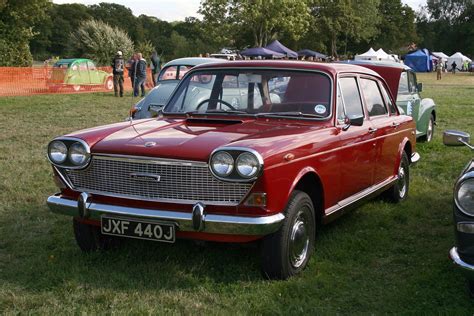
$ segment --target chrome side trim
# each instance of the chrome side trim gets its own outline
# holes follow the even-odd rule
[[[203,227],[202,232],[236,235],[248,235],[263,236],[277,231],[280,227],[285,217],[281,212],[274,215],[258,217],[252,217],[225,215],[204,214],[203,219]],[[115,216],[119,216],[131,218],[165,221],[176,223],[178,231],[185,231],[196,232],[193,226],[193,222],[192,213],[188,213],[163,210],[148,209],[120,206],[91,202],[87,204],[87,209],[90,219],[96,220],[100,220],[102,215]],[[79,216],[78,201],[63,198],[58,195],[54,195],[47,198],[47,204],[52,212],[77,217]]]
[[[351,196],[340,201],[335,205],[327,209],[323,217],[324,223],[328,223],[338,217],[351,208],[357,207],[361,202],[374,196],[380,192],[385,190],[394,184],[398,180],[398,176],[394,176],[389,178],[378,184],[374,185],[359,192]]]
[[[455,265],[460,268],[464,275],[469,279],[473,280],[474,278],[474,265],[465,262],[461,259],[457,250],[457,247],[454,247],[450,249],[449,253],[450,257]]]

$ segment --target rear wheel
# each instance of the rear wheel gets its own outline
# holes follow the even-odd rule
[[[392,202],[397,203],[403,201],[408,197],[409,185],[409,163],[408,156],[404,150],[401,159],[400,164],[398,170],[398,179],[395,183],[386,193],[387,198]]]
[[[265,277],[271,279],[286,279],[297,274],[305,268],[310,258],[313,251],[315,238],[315,221],[314,208],[311,199],[306,193],[295,190],[291,196],[285,211],[285,219],[282,225],[278,231],[265,237],[262,242],[261,248],[262,256],[262,272]]]
[[[105,85],[104,84],[105,89],[110,90],[114,89],[113,88],[113,81],[112,77],[108,77],[106,80]]]
[[[101,250],[105,251],[119,246],[121,242],[120,238],[115,238],[111,236],[107,236],[102,234],[99,227],[92,225],[86,224],[81,222],[76,219],[73,219],[73,225],[75,238],[78,246],[84,252],[90,252],[94,251]]]

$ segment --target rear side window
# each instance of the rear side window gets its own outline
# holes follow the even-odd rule
[[[341,94],[341,99],[344,105],[344,112],[347,117],[351,118],[363,116],[362,104],[356,78],[352,77],[348,78],[341,78],[339,81],[340,90]],[[339,112],[338,116],[341,114]]]
[[[384,115],[388,113],[386,108],[381,94],[378,85],[376,81],[369,79],[361,78],[361,85],[367,109],[369,116],[377,116]]]
[[[398,93],[401,94],[405,94],[409,93],[408,82],[408,78],[406,70],[401,73],[400,80],[398,89]]]
[[[391,114],[395,114],[397,113],[396,108],[389,95],[387,91],[384,86],[381,86],[382,93],[385,100],[386,100],[386,104],[387,104]]]

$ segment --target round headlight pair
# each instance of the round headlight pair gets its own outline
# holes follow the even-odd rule
[[[219,151],[212,156],[210,163],[211,168],[214,174],[220,177],[227,177],[232,174],[234,170],[240,177],[246,179],[250,179],[256,176],[260,168],[261,163],[260,162],[256,155],[250,152],[243,152],[238,155],[236,159],[229,153],[225,151]]]
[[[469,178],[459,183],[457,187],[456,197],[457,203],[461,210],[468,215],[474,216],[474,178]]]
[[[63,141],[59,140],[55,140],[50,143],[48,147],[48,155],[50,159],[54,164],[63,165],[67,167],[69,164],[73,167],[79,167],[84,165],[88,160],[90,155],[87,147],[83,143],[78,141],[74,142],[67,142],[71,144],[69,146]]]

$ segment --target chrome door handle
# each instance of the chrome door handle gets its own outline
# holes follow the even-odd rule
[[[373,133],[374,133],[379,129],[370,127],[368,131],[368,132],[372,134]]]
[[[400,125],[400,123],[394,122],[392,124],[393,129],[394,128],[398,128]]]

